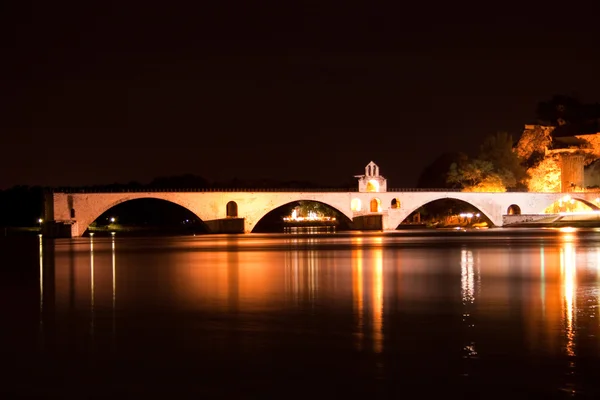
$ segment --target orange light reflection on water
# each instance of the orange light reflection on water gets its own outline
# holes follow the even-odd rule
[[[573,243],[567,240],[561,250],[561,269],[564,305],[564,309],[563,313],[565,320],[566,350],[568,356],[575,356],[575,321],[576,305],[575,301],[576,289],[576,257]]]

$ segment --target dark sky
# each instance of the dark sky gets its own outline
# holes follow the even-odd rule
[[[486,136],[505,129],[517,136],[525,123],[533,121],[536,103],[558,93],[578,95],[583,102],[600,102],[600,20],[596,1],[566,2],[556,8],[544,3],[534,6],[505,2],[480,2],[461,7],[461,2],[395,2],[395,7],[384,7],[379,2],[269,1],[200,1],[192,8],[176,7],[176,2],[105,1],[72,3],[9,1],[0,2],[0,189],[18,184],[73,185],[136,181],[144,183],[157,176],[191,173],[213,180],[244,178],[302,179],[333,185],[361,173],[370,159],[378,163],[390,187],[413,187],[424,167],[445,151],[475,151]]]

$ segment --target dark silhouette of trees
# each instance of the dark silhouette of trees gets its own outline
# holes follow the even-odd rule
[[[38,219],[43,217],[43,198],[44,188],[37,186],[16,186],[9,189],[0,191],[0,226],[9,227],[32,227],[38,225]]]
[[[598,121],[600,118],[600,103],[584,104],[577,97],[564,95],[554,95],[551,99],[544,101],[538,103],[536,111],[537,120],[539,124],[558,127],[571,125],[576,127],[580,130],[594,130],[598,128]]]
[[[417,184],[417,188],[441,188],[452,187],[447,181],[448,172],[452,163],[455,163],[464,156],[458,152],[447,152],[449,153],[444,153],[438,157],[424,169],[419,178]]]

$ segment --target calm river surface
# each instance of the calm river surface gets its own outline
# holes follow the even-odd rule
[[[0,379],[1,398],[103,399],[123,395],[183,398],[342,398],[364,396],[371,398],[443,398],[457,395],[472,398],[551,398],[600,396],[600,230],[497,230],[480,231],[348,233],[310,235],[260,234],[138,238],[100,237],[57,240],[38,238],[0,238],[0,349],[4,367]]]

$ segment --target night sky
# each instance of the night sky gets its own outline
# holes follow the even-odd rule
[[[273,1],[199,1],[194,8],[176,8],[175,2],[31,2],[11,0],[0,3],[0,189],[18,185],[77,185],[137,181],[145,184],[154,177],[191,173],[211,180],[250,179],[310,180],[320,184],[339,184],[364,171],[364,166],[373,159],[392,188],[415,186],[422,169],[445,151],[476,151],[485,137],[503,129],[518,137],[525,123],[534,122],[536,103],[557,94],[577,95],[584,102],[600,101],[600,15],[596,1],[566,2],[556,8],[542,2],[534,7],[511,2],[481,2],[462,7],[459,2],[395,2],[393,9],[373,2]]]

